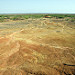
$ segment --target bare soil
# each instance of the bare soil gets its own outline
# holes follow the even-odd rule
[[[27,19],[25,20],[4,22],[0,23],[0,75],[75,75],[75,24],[70,22],[70,23],[65,21],[65,20],[58,19],[40,18],[38,19]]]

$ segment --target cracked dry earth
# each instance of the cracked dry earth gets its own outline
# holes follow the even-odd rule
[[[34,24],[29,28],[21,28],[20,30],[20,28],[16,30],[14,29],[7,29],[6,28],[7,32],[11,31],[12,33],[1,36],[0,41],[0,75],[75,75],[75,46],[74,48],[75,44],[75,39],[74,41],[75,37],[74,33],[75,31],[73,29],[69,29],[66,25],[66,28],[63,32],[61,31],[62,27],[60,26],[54,26],[48,22],[48,28],[46,28],[47,26],[47,22],[45,25],[46,27],[44,28],[42,28],[34,27]],[[1,31],[4,29],[0,30],[0,32],[3,32]],[[35,28],[31,28],[32,26]],[[58,29],[55,28],[58,27]],[[6,31],[2,31],[4,32],[6,32]],[[61,32],[56,32],[59,31]],[[41,22],[43,22],[42,20]],[[49,26],[50,24],[50,28]],[[13,31],[15,32],[12,32]]]

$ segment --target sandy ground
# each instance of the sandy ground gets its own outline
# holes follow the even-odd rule
[[[69,23],[63,20],[63,21],[55,19],[56,20],[51,19],[41,18],[39,19],[28,19],[21,21],[13,21],[0,23],[0,75],[74,75],[75,73],[75,27],[70,22],[70,26]]]

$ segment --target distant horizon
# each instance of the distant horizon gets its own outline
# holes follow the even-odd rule
[[[0,15],[18,15],[18,14],[22,15],[25,14],[23,15],[28,14],[71,14],[75,15],[75,13],[0,13]]]

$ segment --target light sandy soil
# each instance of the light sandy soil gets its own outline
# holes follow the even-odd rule
[[[0,23],[0,75],[74,75],[75,73],[75,26],[70,23],[70,26],[69,23],[63,20],[63,21],[55,19],[39,18],[41,19],[28,19],[21,21],[13,21]]]

